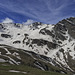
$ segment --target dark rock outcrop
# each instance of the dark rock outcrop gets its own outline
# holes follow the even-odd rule
[[[54,43],[41,39],[33,39],[32,42],[32,44],[37,44],[38,46],[42,46],[47,45],[49,49],[55,49],[58,45]]]
[[[5,34],[1,34],[1,37],[7,38],[11,38],[11,35]]]

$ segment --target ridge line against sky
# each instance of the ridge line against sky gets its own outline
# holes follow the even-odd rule
[[[29,20],[41,22],[49,24],[54,24],[61,20],[65,18],[72,17],[72,16],[75,17],[75,0],[60,0],[62,1],[58,0],[0,0],[0,22],[4,19],[8,17],[9,18],[13,20],[13,21],[17,23],[21,23],[25,22]]]

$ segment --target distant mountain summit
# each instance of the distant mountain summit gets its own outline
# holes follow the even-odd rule
[[[63,19],[63,20],[58,22],[58,23],[54,25],[48,24],[44,24],[40,22],[36,22],[30,25],[17,24],[11,23],[5,24],[7,23],[0,23],[0,44],[2,45],[6,45],[11,46],[16,48],[21,49],[28,51],[34,52],[34,53],[42,55],[48,57],[46,58],[50,58],[50,60],[48,60],[49,63],[54,66],[57,66],[67,71],[74,72],[75,72],[75,18],[73,17],[69,17],[71,18]]]

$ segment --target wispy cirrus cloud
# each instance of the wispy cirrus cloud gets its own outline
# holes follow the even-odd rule
[[[58,0],[6,0],[8,1],[4,0],[0,0],[0,10],[1,8],[0,12],[1,14],[1,11],[8,16],[9,16],[14,19],[20,20],[23,21],[21,20],[26,19],[27,21],[28,18],[31,19],[38,21],[40,21],[46,23],[55,23],[64,18],[75,15],[75,10],[73,10],[75,6],[75,4],[74,0],[60,0],[62,1]],[[21,17],[22,15],[22,19]],[[18,17],[15,17],[16,16]]]

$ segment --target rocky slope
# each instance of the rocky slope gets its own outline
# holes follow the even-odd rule
[[[36,72],[36,69],[44,70],[41,72],[45,71],[50,72],[61,73],[68,74],[69,71],[65,71],[64,69],[57,67],[51,65],[50,62],[54,63],[56,62],[52,60],[52,59],[45,56],[34,53],[35,52],[28,51],[21,49],[15,48],[10,46],[4,45],[0,45],[0,53],[1,51],[0,56],[0,70],[3,71],[7,70],[5,71],[10,72],[8,71],[13,72],[11,71],[15,72],[15,70],[21,72],[25,72],[20,69],[22,67],[27,68],[25,67],[29,67],[30,70],[30,68],[34,69],[34,72]],[[13,66],[19,67],[19,69],[14,68]],[[28,71],[24,71],[28,74],[26,75],[29,75]],[[8,68],[3,68],[3,67],[7,67]],[[1,71],[0,73],[0,75],[1,75]],[[4,75],[3,72],[2,74]]]
[[[39,55],[39,54],[45,56],[49,59],[51,60],[46,60],[45,58],[45,60],[49,62],[51,65],[56,66],[68,71],[75,72],[75,18],[73,17],[69,18],[63,20],[59,22],[55,25],[41,24],[43,23],[37,22],[32,24],[27,26],[28,25],[16,24],[5,24],[1,23],[0,26],[0,44],[3,45],[8,45],[16,48],[21,49],[28,51],[31,51]],[[5,50],[7,51],[6,48]],[[16,64],[15,61],[14,63]]]

